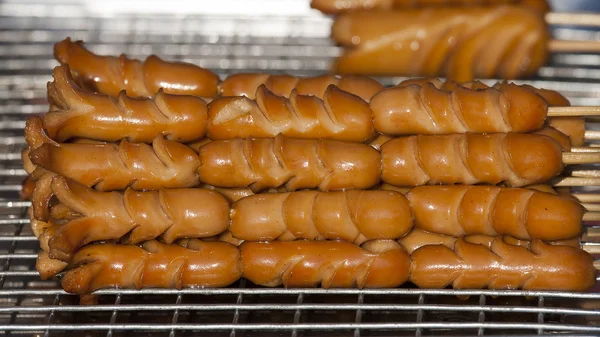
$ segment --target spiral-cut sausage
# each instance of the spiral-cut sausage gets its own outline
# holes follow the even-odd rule
[[[353,190],[354,191],[334,192],[302,191],[288,193],[258,194],[240,200],[232,207],[230,232],[236,238],[248,241],[258,241],[306,239],[312,240],[333,239],[341,239],[359,244],[369,239],[392,239],[401,237],[409,231],[413,223],[410,205],[404,196],[398,192]]]
[[[48,98],[53,109],[43,116],[44,127],[50,138],[60,142],[66,141],[76,137],[81,137],[105,141],[115,141],[126,139],[136,142],[150,142],[158,135],[165,135],[167,139],[182,142],[192,141],[203,137],[206,131],[207,121],[207,109],[206,104],[201,98],[187,95],[175,95],[165,94],[161,88],[152,98],[134,99],[127,96],[124,91],[120,92],[116,99],[107,96],[84,91],[76,85],[71,76],[68,65],[62,65],[54,68],[54,81],[48,83]]]
[[[411,204],[415,221],[415,227],[427,231],[458,237],[471,234],[498,235],[509,235],[519,239],[527,240],[537,238],[546,241],[550,241],[573,238],[581,234],[584,209],[580,204],[570,199],[555,195],[529,189],[513,188],[503,188],[492,186],[479,186],[458,185],[454,186],[423,186],[412,188],[406,196]]]
[[[420,229],[413,229],[405,236],[397,240],[405,249],[410,254],[411,254],[420,247],[431,245],[443,245],[451,249],[452,249],[457,241],[461,239],[469,243],[478,244],[491,248],[493,241],[498,237],[496,236],[478,235],[480,234],[465,236],[460,238],[451,236],[424,231]],[[509,236],[505,236],[501,238],[505,243],[530,249],[531,241],[516,239]],[[554,245],[562,245],[580,248],[580,243],[579,238],[573,238],[571,239],[560,240],[549,242],[545,242]]]
[[[554,117],[548,119],[548,124],[560,132],[568,136],[570,140],[570,145],[576,147],[583,146],[585,142],[585,138],[586,124],[585,119],[580,117]]]
[[[68,64],[76,79],[85,87],[100,93],[116,97],[122,90],[126,90],[129,96],[140,97],[149,97],[154,95],[162,88],[166,94],[185,95],[191,95],[209,98],[217,97],[218,76],[210,71],[189,63],[167,62],[153,55],[149,56],[145,61],[128,59],[124,54],[118,57],[96,55],[87,50],[81,41],[73,42],[68,38],[54,45],[54,56],[62,64]]]
[[[253,137],[274,137],[279,134],[292,137],[305,138],[321,138],[361,142],[369,140],[374,134],[371,109],[367,103],[358,97],[331,85],[327,89],[323,95],[323,99],[313,96],[299,95],[294,89],[288,98],[276,95],[267,89],[264,85],[260,85],[257,91],[255,100],[243,96],[218,98],[209,104],[208,113],[208,131],[207,136],[212,139],[223,139]]]
[[[386,89],[382,90],[371,99],[371,108],[373,113],[375,130],[390,135],[419,134],[442,134],[472,132],[482,133],[491,132],[530,132],[540,129],[544,123],[547,114],[548,106],[545,100],[540,96],[527,88],[512,84],[503,83],[494,88],[481,89],[477,90],[459,86],[452,90],[437,89],[433,83],[426,83],[422,85],[414,84]]]
[[[295,139],[279,136],[274,139],[237,139],[213,141],[200,148],[199,156],[201,164],[198,170],[201,181],[214,186],[223,187],[249,187],[255,191],[284,186],[289,191],[304,189],[317,188],[323,191],[347,189],[367,189],[378,183],[380,178],[380,153],[365,144],[324,140]]]
[[[324,75],[313,77],[297,77],[289,75],[276,75],[261,73],[241,73],[228,76],[219,86],[219,92],[221,96],[246,96],[251,99],[255,99],[257,90],[263,83],[268,90],[279,96],[288,97],[295,91],[298,95],[308,95],[323,98],[327,89],[331,85],[335,85],[340,89],[356,95],[368,102],[373,95],[384,88],[382,84],[371,78],[359,76],[349,76],[337,77],[333,75]]]
[[[407,281],[410,262],[409,256],[401,246],[394,241],[374,240],[364,244],[362,248],[348,242],[336,241],[291,241],[285,242],[277,241],[265,243],[245,242],[240,246],[242,263],[244,267],[243,276],[255,284],[264,286],[307,287],[339,288],[344,287],[371,288],[383,288],[396,287]]]
[[[347,46],[354,46],[339,57],[333,66],[333,71],[342,74],[367,75],[436,76],[442,75],[460,82],[470,81],[476,78],[503,78],[510,79],[529,76],[535,73],[545,62],[548,56],[547,44],[550,36],[547,26],[542,16],[533,11],[515,6],[500,6],[488,8],[477,7],[463,8],[429,8],[398,11],[365,11],[344,14],[337,18],[332,29],[332,37],[337,43]]]
[[[187,187],[192,187],[199,184],[196,170],[200,164],[196,153],[185,145],[157,136],[150,145],[142,143],[131,143],[125,140],[117,144],[110,143],[99,145],[75,143],[59,144],[51,142],[45,143],[34,149],[30,153],[31,162],[40,167],[101,191],[122,190],[130,186],[135,190],[148,189]],[[30,134],[43,133],[41,120],[37,117],[33,117],[28,120],[25,132],[27,139],[36,138]]]
[[[416,7],[437,6],[474,6],[489,5],[516,4],[527,7],[542,13],[548,12],[550,8],[546,0],[311,0],[311,7],[328,14],[337,14],[350,11],[373,10],[399,10]]]
[[[488,249],[485,245],[469,243],[459,238],[451,249],[443,245],[424,246],[414,251],[411,256],[410,281],[422,288],[445,288],[449,286],[458,289],[509,289],[542,290],[585,291],[596,283],[596,271],[593,257],[583,250],[574,247],[546,244],[539,240],[533,240],[529,249],[505,243],[501,238],[496,238]]]
[[[415,186],[429,184],[474,184],[478,183],[497,184],[505,181],[512,186],[522,186],[547,181],[559,174],[563,170],[562,149],[559,143],[544,135],[512,133],[478,134],[466,134],[440,135],[422,135],[398,138],[388,141],[381,147],[382,161],[382,180],[387,183],[399,186]]]
[[[117,239],[123,243],[134,244],[157,238],[167,243],[171,243],[177,239],[189,237],[198,238],[216,235],[225,230],[229,225],[229,204],[225,198],[216,192],[203,189],[163,189],[156,191],[140,192],[128,189],[122,194],[118,192],[98,192],[78,183],[55,175],[51,184],[51,192],[60,202],[53,206],[51,212],[56,221],[67,221],[55,230],[49,242],[50,257],[68,261],[73,252],[87,243],[103,240]]]
[[[239,250],[235,247],[223,242],[204,242],[197,240],[189,240],[186,247],[174,244],[169,245],[154,241],[145,242],[142,246],[128,245],[99,244],[86,246],[75,254],[67,270],[62,277],[61,284],[66,292],[80,294],[87,294],[99,289],[114,287],[126,289],[159,288],[174,288],[179,289],[189,287],[224,287],[238,280],[242,272]]]

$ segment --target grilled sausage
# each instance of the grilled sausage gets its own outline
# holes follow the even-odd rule
[[[519,239],[529,240],[534,237],[546,241],[562,240],[575,237],[581,234],[584,209],[580,204],[572,200],[560,196],[528,189],[510,188],[503,188],[491,186],[479,186],[458,185],[454,186],[423,186],[412,188],[406,196],[411,204],[415,220],[415,227],[427,231],[458,237],[471,234],[498,235],[509,235]]]
[[[251,99],[255,99],[257,89],[264,84],[268,90],[278,96],[289,97],[294,91],[299,95],[304,95],[315,96],[319,98],[323,98],[329,85],[335,85],[340,89],[358,96],[368,102],[374,94],[383,89],[383,85],[375,80],[368,77],[356,76],[349,76],[337,77],[333,75],[324,75],[313,77],[308,77],[302,78],[289,75],[276,75],[261,73],[238,73],[227,77],[219,86],[219,92],[221,96],[245,96]]]
[[[71,76],[68,64],[54,68],[54,81],[48,83],[48,98],[54,108],[42,117],[45,129],[49,137],[61,143],[76,137],[82,137],[111,142],[126,139],[135,142],[150,142],[158,135],[165,135],[167,139],[182,142],[187,142],[202,138],[206,132],[207,120],[207,109],[206,104],[201,98],[188,95],[179,95],[165,94],[162,88],[152,98],[134,99],[127,96],[124,91],[120,92],[116,99],[107,96],[84,91],[76,85]]]
[[[487,8],[478,7],[462,8],[429,8],[387,12],[373,11],[356,12],[343,14],[336,19],[332,29],[332,37],[339,44],[350,47],[336,61],[332,67],[335,73],[359,75],[442,76],[461,82],[471,81],[475,78],[500,78],[511,79],[533,75],[545,62],[548,56],[547,46],[550,36],[547,26],[542,16],[533,11],[515,6],[500,6]]]
[[[522,6],[527,7],[542,13],[548,12],[550,8],[546,0],[454,0],[311,0],[311,7],[328,14],[337,14],[351,11],[374,10],[401,10],[415,7],[438,6],[476,6],[487,5],[518,4]]]
[[[352,190],[353,191],[335,192],[301,191],[289,193],[258,194],[240,200],[232,206],[230,231],[234,238],[249,241],[259,241],[307,239],[311,240],[340,239],[359,244],[370,239],[392,239],[401,237],[409,231],[413,222],[410,206],[404,196],[398,192]]]
[[[559,174],[563,169],[561,145],[549,137],[540,135],[514,133],[478,134],[466,134],[440,135],[422,135],[398,138],[388,141],[381,147],[382,161],[382,180],[387,183],[399,186],[415,186],[427,184],[474,184],[479,183],[496,184],[506,182],[513,186],[520,186],[547,181]]]
[[[68,38],[54,45],[54,57],[62,64],[68,64],[75,77],[85,88],[89,88],[93,91],[115,97],[124,89],[130,97],[149,97],[155,95],[161,87],[166,94],[185,95],[191,95],[209,98],[217,97],[218,76],[209,70],[188,63],[168,62],[162,60],[153,54],[143,61],[129,59],[124,55],[118,57],[95,55],[86,49],[81,41],[73,42]]]
[[[96,241],[115,239],[127,244],[135,244],[160,237],[164,243],[172,243],[177,239],[189,237],[197,238],[213,236],[222,233],[229,225],[229,204],[225,198],[216,192],[203,189],[163,189],[156,191],[140,192],[128,189],[122,194],[118,192],[97,192],[85,186],[61,177],[54,177],[51,184],[51,193],[61,202],[52,208],[53,217],[67,222],[57,228],[49,242],[50,257],[68,261],[74,251],[88,243]],[[64,210],[71,211],[61,214],[55,214],[59,205]],[[73,218],[71,212],[75,212],[77,216]]]
[[[431,82],[420,85],[414,84],[386,89],[381,91],[373,97],[370,104],[373,114],[375,130],[390,135],[419,134],[442,134],[472,132],[482,133],[495,132],[531,132],[541,128],[546,118],[548,105],[543,98],[527,88],[512,84],[501,84],[494,88],[481,89],[477,90],[459,86],[452,90],[437,89]]]
[[[362,248],[348,242],[336,241],[295,241],[285,242],[277,241],[265,243],[251,242],[245,242],[240,246],[242,263],[244,267],[243,276],[255,284],[272,287],[282,285],[286,287],[315,287],[320,286],[324,288],[354,287],[361,288],[383,288],[396,287],[402,284],[407,280],[410,261],[409,256],[401,246],[392,240],[375,240],[365,243]]]
[[[451,249],[443,245],[424,246],[414,251],[411,256],[410,281],[422,288],[445,288],[449,286],[458,289],[508,289],[585,291],[594,285],[596,281],[596,270],[593,264],[594,259],[587,252],[574,247],[546,244],[539,240],[532,240],[530,249],[508,244],[497,238],[491,244],[490,248],[480,244],[469,243],[459,238]]]
[[[169,245],[154,241],[145,242],[141,247],[130,245],[99,244],[86,246],[75,254],[71,263],[72,269],[67,270],[61,280],[62,287],[69,293],[84,294],[100,289],[112,287],[127,289],[158,288],[212,287],[224,287],[236,281],[241,277],[241,269],[239,249],[224,242],[202,242],[198,240],[189,240],[186,247],[173,244]]]
[[[498,237],[494,236],[480,235],[479,234],[466,236],[460,238],[451,236],[424,231],[420,229],[413,229],[405,236],[397,240],[406,250],[410,254],[411,254],[420,247],[431,245],[443,245],[451,249],[453,249],[456,242],[461,239],[469,243],[480,244],[490,248],[492,247],[492,242]],[[531,241],[515,239],[515,238],[508,236],[504,236],[502,239],[505,243],[522,247],[529,249],[531,246]],[[570,239],[560,240],[546,243],[556,245],[562,245],[580,248],[580,243],[579,238],[574,238]]]
[[[201,181],[214,186],[223,187],[249,187],[254,191],[283,186],[289,191],[312,188],[317,188],[323,191],[346,189],[367,189],[378,183],[380,178],[380,154],[368,145],[327,140],[311,140],[295,139],[278,136],[274,139],[238,139],[214,141],[200,148],[199,156],[201,164],[198,170]]]
[[[158,136],[153,140],[152,145],[141,143],[131,143],[125,140],[117,144],[109,143],[100,145],[88,144],[70,144],[47,142],[29,152],[32,163],[47,170],[72,179],[101,191],[120,190],[130,187],[137,190],[148,189],[186,187],[192,187],[198,185],[196,170],[200,164],[196,153],[187,146]],[[25,133],[27,138],[36,138],[27,134],[43,133],[40,117],[33,117],[28,120]]]
[[[560,132],[568,136],[570,140],[570,145],[578,147],[579,146],[583,146],[585,142],[586,123],[584,118],[576,117],[555,117],[548,119],[548,124]]]
[[[296,91],[292,91],[288,98],[276,95],[262,85],[257,89],[255,101],[243,96],[218,98],[209,104],[208,113],[208,137],[215,140],[222,139],[253,137],[274,137],[279,134],[292,137],[303,138],[322,138],[360,142],[364,142],[373,137],[374,133],[371,110],[368,104],[360,98],[331,85],[327,88],[322,99],[315,96],[298,95]]]

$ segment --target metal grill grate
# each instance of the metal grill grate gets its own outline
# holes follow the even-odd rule
[[[499,334],[532,335],[555,333],[570,333],[580,335],[600,335],[600,294],[593,292],[581,294],[553,292],[424,290],[413,289],[369,290],[272,289],[257,288],[243,280],[227,289],[150,290],[139,291],[107,290],[99,292],[99,305],[78,306],[78,297],[66,294],[52,281],[40,281],[34,268],[38,244],[29,228],[26,213],[29,203],[17,200],[21,181],[26,175],[20,164],[20,151],[24,144],[22,132],[26,116],[46,112],[45,86],[55,62],[51,54],[53,43],[67,36],[86,41],[94,52],[106,54],[127,53],[137,58],[154,53],[170,59],[190,61],[215,70],[222,75],[239,71],[287,72],[302,75],[315,74],[327,70],[331,58],[340,51],[327,40],[331,19],[306,10],[299,15],[291,15],[305,0],[269,3],[289,10],[289,16],[261,15],[164,15],[149,14],[102,16],[77,2],[60,5],[53,3],[0,2],[0,335],[60,336],[70,334],[97,336],[193,336],[207,334],[214,336],[309,336],[490,335]],[[600,56],[560,54],[553,57],[551,65],[542,69],[532,84],[562,91],[576,104],[600,105]],[[555,30],[555,35],[564,38],[597,38],[597,33],[561,28]],[[399,79],[388,79],[383,82],[392,83]],[[592,246],[594,238],[586,238]]]

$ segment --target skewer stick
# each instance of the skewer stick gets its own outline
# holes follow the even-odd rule
[[[586,130],[584,134],[584,139],[589,140],[600,140],[600,131],[592,130]]]
[[[574,170],[570,172],[570,176],[572,177],[589,178],[600,178],[600,170]]]
[[[547,117],[563,117],[586,116],[600,116],[600,106],[570,106],[566,107],[549,107]],[[600,45],[600,42],[597,43]],[[597,50],[600,51],[600,48]]]
[[[575,193],[571,195],[578,200],[583,203],[600,203],[600,194],[596,193]],[[600,230],[598,234],[600,235]]]
[[[600,52],[600,42],[596,41],[578,40],[550,40],[548,43],[548,49],[553,52],[566,52],[573,53],[580,52],[595,53]]]
[[[595,147],[592,146],[588,147],[571,147],[571,152],[580,153],[596,153],[600,152],[600,147]]]
[[[553,25],[567,25],[571,26],[592,27],[600,27],[600,14],[578,13],[568,13],[554,12],[550,12],[545,15],[545,20],[548,24]]]
[[[600,151],[583,151],[581,152],[564,152],[562,155],[562,160],[565,165],[576,164],[589,164],[600,163]]]
[[[552,185],[556,187],[582,186],[600,186],[600,178],[593,177],[593,178],[570,177],[561,177],[553,180]]]
[[[583,216],[583,221],[600,221],[600,212],[586,212]]]
[[[582,203],[581,205],[589,212],[585,214],[589,214],[591,212],[600,212],[600,204],[596,203]]]

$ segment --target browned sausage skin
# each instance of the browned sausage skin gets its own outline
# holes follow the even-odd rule
[[[85,186],[59,176],[54,176],[50,185],[50,193],[57,198],[59,203],[53,205],[48,216],[44,218],[42,212],[38,212],[38,220],[46,220],[50,218],[63,224],[56,227],[49,242],[49,257],[68,261],[74,251],[90,242],[115,239],[127,244],[134,244],[157,238],[167,243],[171,243],[180,238],[192,237],[197,238],[213,236],[222,233],[229,225],[229,204],[223,196],[216,192],[203,189],[163,189],[156,191],[141,192],[128,189],[123,193],[115,192],[97,192]],[[43,205],[35,203],[34,210]],[[43,200],[47,201],[51,198],[44,195]],[[36,193],[44,194],[43,188]]]
[[[511,188],[503,188],[492,186],[479,186],[457,185],[455,186],[423,186],[412,188],[406,196],[412,205],[415,221],[415,227],[428,231],[458,237],[471,234],[498,235],[509,235],[519,239],[527,239],[536,238],[546,241],[552,241],[576,237],[581,234],[584,209],[580,204],[568,198],[529,189]]]
[[[129,245],[98,244],[86,246],[75,254],[71,263],[72,268],[66,271],[61,280],[61,285],[68,293],[85,294],[101,289],[115,287],[127,289],[158,288],[174,288],[179,289],[187,287],[224,287],[238,280],[242,272],[239,250],[235,247],[223,242],[204,242],[197,240],[189,240],[186,247],[173,244],[169,245],[154,241],[148,241],[141,247]]]
[[[351,243],[339,241],[294,241],[284,242],[278,241],[266,243],[250,242],[244,242],[240,247],[242,263],[244,267],[243,276],[255,284],[264,286],[307,287],[339,288],[344,287],[371,288],[386,288],[399,286],[407,280],[410,258],[403,248],[394,241],[377,240],[368,242],[361,248]]]
[[[185,95],[191,95],[209,98],[217,96],[217,88],[219,81],[218,76],[209,70],[188,63],[172,62],[166,62],[154,55],[150,56],[144,61],[128,59],[124,54],[118,57],[96,55],[87,50],[81,41],[73,42],[68,38],[54,45],[54,56],[62,64],[68,64],[79,83],[94,91],[116,97],[122,90],[126,90],[128,95],[136,97],[149,97],[155,95],[161,87],[166,94]]]
[[[367,240],[376,239],[391,239],[401,237],[412,228],[412,214],[409,203],[403,195],[397,192],[372,190],[351,190],[340,192],[299,191],[290,193],[258,194],[240,200],[232,206],[230,231],[234,238],[249,241],[261,241],[307,239],[311,240],[334,239],[341,239],[359,244]]]
[[[398,138],[388,141],[381,146],[382,162],[382,180],[387,183],[399,186],[415,186],[427,184],[474,184],[478,183],[497,184],[505,182],[512,186],[522,186],[547,181],[561,173],[563,169],[561,144],[544,135],[512,133],[480,134],[467,133],[448,135],[422,135]]]
[[[267,89],[265,85],[260,85],[258,89],[254,100],[242,96],[218,98],[210,103],[208,111],[208,137],[215,140],[223,139],[253,137],[274,137],[280,134],[287,136],[301,138],[321,138],[350,141],[365,142],[374,136],[371,110],[368,104],[360,98],[331,85],[326,89],[322,99],[315,96],[299,95],[295,89],[288,98],[277,95]]]
[[[458,8],[435,8],[411,9],[400,11],[363,11],[342,14],[336,19],[332,29],[332,38],[339,44],[350,47],[336,61],[332,68],[333,72],[341,74],[391,76],[444,76],[460,82],[470,81],[476,78],[501,78],[510,79],[529,76],[535,73],[545,62],[548,56],[547,44],[550,38],[548,28],[542,16],[533,11],[515,6],[500,6],[488,8],[480,7]]]
[[[214,141],[200,148],[199,156],[201,164],[198,170],[200,180],[208,184],[220,187],[249,187],[255,191],[284,186],[289,191],[318,188],[323,191],[347,189],[367,189],[377,184],[380,178],[380,154],[368,145],[355,143],[326,140],[295,139],[279,136],[274,139],[237,139]]]
[[[96,94],[83,90],[76,85],[71,76],[69,66],[65,64],[54,69],[54,81],[48,83],[48,96],[52,109],[42,117],[44,127],[51,139],[61,142],[80,137],[110,142],[125,139],[135,142],[150,142],[158,135],[164,135],[167,139],[182,142],[187,142],[202,138],[206,132],[207,122],[207,105],[201,98],[188,95],[177,95],[167,94],[161,89],[149,98],[135,99],[127,96],[122,90],[116,99],[100,94]]]
[[[530,249],[505,243],[501,238],[497,238],[491,244],[489,248],[484,245],[471,243],[458,239],[451,249],[443,245],[423,246],[414,251],[411,256],[410,281],[422,288],[445,288],[450,286],[456,289],[508,289],[585,291],[595,284],[597,272],[593,264],[593,257],[583,250],[569,246],[549,245],[537,240],[531,242]]]
[[[512,84],[500,84],[496,88],[478,89],[470,89],[459,85],[453,90],[438,89],[433,83],[426,83],[422,85],[413,84],[385,89],[374,96],[371,101],[371,108],[373,113],[375,129],[379,132],[390,135],[421,134],[443,134],[473,132],[479,133],[500,132],[529,132],[537,130],[543,126],[547,113],[548,105],[542,97],[527,88]]]
[[[324,75],[313,77],[297,77],[289,75],[276,75],[261,73],[238,73],[227,77],[219,86],[219,92],[221,96],[245,96],[251,99],[255,99],[257,90],[261,85],[265,85],[265,87],[276,95],[284,97],[290,97],[294,91],[299,95],[315,96],[319,98],[323,98],[329,85],[334,85],[342,90],[353,94],[368,102],[374,94],[383,89],[383,85],[371,78],[362,76],[349,76],[337,77],[333,75]]]
[[[351,11],[374,10],[402,10],[415,7],[440,6],[450,7],[455,6],[481,6],[485,5],[490,6],[508,4],[518,4],[532,9],[541,13],[549,12],[550,8],[546,0],[311,0],[311,7],[328,14],[338,14]]]

